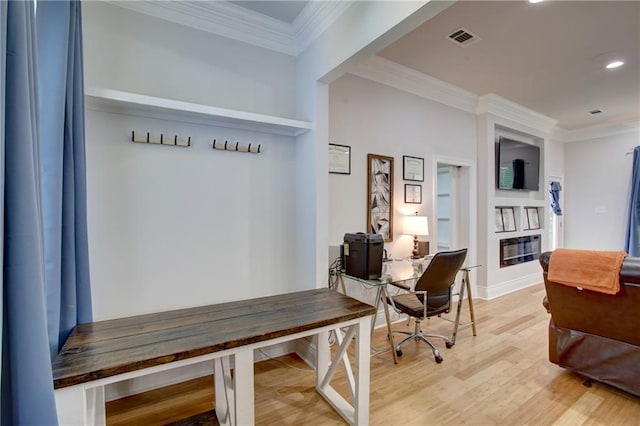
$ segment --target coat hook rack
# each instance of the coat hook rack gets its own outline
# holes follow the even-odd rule
[[[261,152],[261,144],[258,145],[257,149],[254,147],[252,150],[252,145],[250,142],[248,146],[240,146],[238,141],[234,144],[225,140],[224,145],[217,143],[216,138],[213,141],[213,149],[217,150],[221,150],[257,154]]]
[[[146,133],[146,138],[140,138],[136,139],[135,135],[135,131],[131,131],[131,141],[138,143],[157,144],[171,146],[187,147],[191,147],[191,136],[186,140],[180,140],[176,134],[173,139],[165,139],[163,134],[161,133],[159,139],[155,139],[151,138],[149,132]]]

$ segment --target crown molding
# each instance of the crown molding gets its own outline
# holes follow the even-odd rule
[[[107,0],[110,4],[168,21],[229,38],[289,55],[295,55],[295,41],[290,25],[278,20],[242,7],[223,1],[206,2],[202,1],[128,1]]]
[[[291,24],[291,29],[295,39],[295,51],[296,55],[300,54],[342,15],[353,3],[352,1],[309,1],[302,11]]]
[[[424,98],[432,100],[457,109],[475,114],[478,101],[478,96],[472,93],[423,73],[378,56],[372,56],[354,66],[349,72],[354,75],[392,87]]]
[[[107,0],[107,3],[150,16],[261,47],[292,56],[296,56],[303,51],[343,13],[354,2],[346,1],[310,1],[295,20],[289,24],[235,4],[223,1],[129,1]]]
[[[595,126],[573,130],[567,130],[556,127],[552,133],[552,138],[564,143],[568,143],[589,140],[599,138],[604,138],[621,134],[636,132],[640,132],[640,122],[636,121],[627,122],[609,123],[603,125]]]
[[[557,120],[551,118],[494,94],[487,94],[479,97],[476,113],[481,114],[488,113],[529,127],[549,134],[557,124]]]

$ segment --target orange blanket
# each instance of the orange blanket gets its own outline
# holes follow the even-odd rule
[[[620,288],[619,277],[620,270],[627,253],[623,251],[597,251],[589,250],[555,249],[550,257],[547,280],[566,285],[609,294],[617,294]]]

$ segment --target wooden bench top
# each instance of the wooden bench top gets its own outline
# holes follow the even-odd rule
[[[264,341],[374,314],[374,307],[325,288],[260,298],[156,313],[91,323],[76,326],[53,362],[54,389],[61,388],[133,371]]]

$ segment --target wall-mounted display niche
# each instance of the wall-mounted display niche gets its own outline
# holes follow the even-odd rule
[[[500,247],[500,266],[501,268],[537,260],[541,253],[541,235],[532,235],[505,239],[501,239],[499,243]]]

